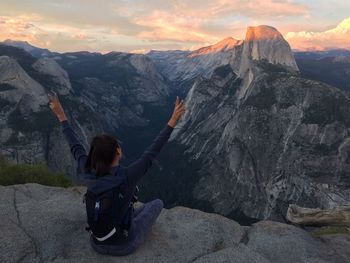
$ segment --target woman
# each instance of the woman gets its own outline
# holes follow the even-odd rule
[[[90,243],[96,251],[103,254],[120,255],[126,255],[132,253],[144,241],[152,226],[155,222],[163,207],[163,202],[158,199],[152,201],[145,204],[133,213],[132,200],[135,191],[137,182],[147,171],[165,143],[166,143],[178,121],[185,112],[184,102],[177,97],[174,110],[172,115],[166,126],[161,130],[159,134],[153,142],[144,152],[140,158],[130,165],[126,167],[120,165],[120,160],[122,156],[122,150],[116,139],[108,135],[100,135],[93,138],[88,155],[82,145],[78,140],[68,121],[64,111],[55,93],[48,95],[50,103],[50,107],[62,125],[63,132],[70,146],[73,155],[78,164],[78,168],[86,183],[88,191],[97,195],[104,193],[115,186],[119,188],[120,194],[124,199],[122,206],[126,208],[122,219],[124,227],[117,227],[102,237],[97,235],[91,231]],[[98,212],[100,208],[100,202],[96,203],[95,208]],[[89,223],[89,215],[87,207],[88,219]],[[124,224],[126,218],[127,224]]]

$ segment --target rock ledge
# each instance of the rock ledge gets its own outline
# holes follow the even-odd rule
[[[0,247],[0,262],[133,262],[262,262],[345,262],[350,258],[350,254],[347,250],[350,245],[350,235],[338,235],[326,236],[321,239],[312,237],[306,232],[300,229],[289,225],[268,221],[262,221],[250,227],[244,227],[233,221],[219,215],[206,213],[182,207],[176,207],[170,210],[164,209],[151,234],[145,243],[134,254],[124,257],[113,257],[100,255],[93,251],[89,244],[88,234],[85,230],[85,213],[82,202],[83,188],[76,187],[68,189],[44,186],[36,184],[28,184],[4,187],[0,186],[1,207],[0,212],[0,228],[1,232]]]

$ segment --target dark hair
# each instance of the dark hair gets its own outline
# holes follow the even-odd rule
[[[85,166],[85,172],[90,173],[95,172],[97,178],[105,175],[109,173],[109,171],[117,150],[120,146],[117,140],[113,137],[109,135],[103,134],[104,135],[95,136],[92,141],[90,146],[90,150],[88,156]]]

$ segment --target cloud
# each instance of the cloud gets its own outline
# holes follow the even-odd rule
[[[40,17],[36,15],[30,15],[32,16],[25,15],[27,16],[21,16],[13,18],[14,17],[0,16],[0,38],[5,39],[16,39],[30,42],[34,43],[40,41],[40,38],[46,35],[46,32],[41,29],[35,25],[35,22],[40,20]]]
[[[154,11],[151,15],[146,18],[139,19],[135,19],[135,23],[149,27],[151,30],[141,32],[136,36],[142,39],[146,39],[152,41],[173,41],[180,42],[203,43],[212,42],[218,40],[217,36],[214,36],[204,31],[201,27],[204,21],[200,18],[196,17],[189,17],[182,15],[178,15],[163,11]]]
[[[324,50],[338,48],[343,48],[350,49],[350,17],[345,19],[341,22],[335,27],[321,32],[304,31],[296,32],[288,32],[285,37],[291,44],[292,48],[302,50]]]
[[[89,30],[79,28],[65,25],[46,23],[44,19],[37,15],[31,15],[29,16],[0,16],[0,39],[4,40],[7,39],[26,41],[36,46],[48,48],[55,50],[59,47],[63,50],[70,48],[69,50],[79,50],[83,48],[89,49],[92,48],[91,43],[96,40],[95,35],[102,35],[97,31],[92,32]]]
[[[137,37],[152,41],[170,41],[198,43],[212,43],[230,35],[234,32],[245,30],[247,24],[243,25],[241,16],[254,17],[254,20],[263,19],[267,17],[275,17],[300,16],[305,16],[308,12],[308,8],[303,5],[288,1],[267,0],[263,1],[223,0],[210,1],[204,0],[195,0],[189,1],[185,0],[169,1],[149,0],[146,5],[140,1],[136,1],[136,10],[132,14],[134,23],[149,28],[137,34]]]
[[[256,19],[276,16],[279,17],[296,16],[300,16],[307,15],[309,10],[305,5],[297,3],[293,1],[265,0],[261,1],[227,0],[219,0],[214,3],[211,7],[211,11],[212,15],[220,16],[222,15],[236,13],[243,14],[249,17]]]
[[[347,28],[347,21],[330,30],[320,31],[325,20],[322,16],[329,8],[322,6],[322,12],[307,0],[197,0],[172,0],[168,1],[160,0],[98,0],[50,0],[46,1],[32,0],[25,1],[15,0],[2,0],[0,6],[0,39],[10,38],[28,41],[35,45],[58,51],[71,51],[82,50],[97,51],[101,50],[110,51],[115,50],[126,51],[161,48],[165,49],[178,48],[185,49],[212,44],[228,36],[243,38],[247,26],[263,24],[272,25],[281,31],[291,43],[293,48],[310,48],[347,47],[346,39],[349,39],[348,31],[341,32]],[[320,19],[314,19],[315,11]],[[327,20],[330,25],[335,20]],[[333,13],[339,9],[334,8]]]

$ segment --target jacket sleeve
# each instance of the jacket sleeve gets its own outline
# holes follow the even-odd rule
[[[78,139],[77,140],[77,135],[76,135],[68,121],[66,120],[61,123],[62,127],[63,133],[70,147],[70,150],[74,158],[77,162],[78,168],[78,172],[82,174],[84,177],[85,173],[85,164],[87,159],[87,155],[85,149]]]
[[[140,158],[131,164],[126,168],[126,172],[128,183],[132,185],[136,184],[139,179],[144,175],[151,166],[153,161],[157,156],[160,152],[162,148],[168,140],[174,128],[167,124],[160,132],[153,142],[143,153]]]

